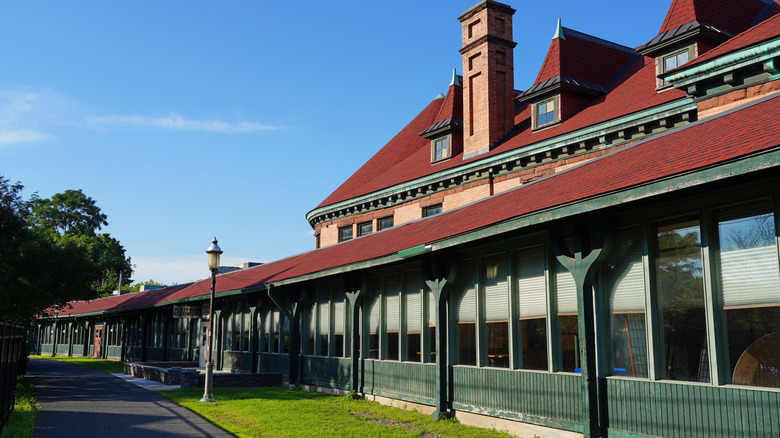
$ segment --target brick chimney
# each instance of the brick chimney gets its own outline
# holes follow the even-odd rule
[[[458,20],[462,23],[462,47],[463,73],[464,145],[463,158],[467,159],[487,152],[514,128],[514,92],[513,49],[517,43],[512,41],[512,16],[516,11],[509,6],[492,0],[484,0],[461,15]]]

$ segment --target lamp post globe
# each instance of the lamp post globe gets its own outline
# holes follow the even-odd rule
[[[200,402],[215,402],[212,392],[213,382],[213,363],[212,356],[213,334],[214,303],[216,276],[220,263],[220,256],[223,252],[219,246],[215,236],[212,243],[206,251],[208,258],[208,266],[212,274],[209,307],[209,319],[207,343],[207,360],[204,394]]]

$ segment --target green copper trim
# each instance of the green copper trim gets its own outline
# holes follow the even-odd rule
[[[722,76],[728,73],[732,73],[736,70],[780,56],[780,37],[755,46],[732,53],[718,57],[709,61],[694,65],[688,68],[682,67],[680,71],[669,75],[659,75],[676,87],[681,87],[710,78]]]
[[[558,38],[564,40],[566,39],[563,32],[562,23],[561,18],[558,18],[557,23],[557,25],[555,33],[552,38],[553,40]]]
[[[444,94],[440,93],[433,99],[436,100],[445,99],[445,98]]]
[[[453,68],[452,80],[451,81],[450,86],[461,86],[460,80],[458,75],[457,74],[456,68]]]
[[[503,153],[402,183],[383,189],[315,209],[306,214],[306,220],[311,224],[313,219],[319,216],[335,212],[353,206],[391,196],[398,195],[410,190],[444,181],[477,171],[486,171],[488,168],[514,162],[522,158],[545,152],[567,145],[593,138],[602,137],[614,132],[641,124],[663,119],[670,116],[696,110],[696,104],[691,98],[683,98],[640,111],[556,137],[509,150]],[[609,145],[603,145],[599,149],[611,147]],[[396,203],[391,201],[386,206]]]
[[[399,258],[405,258],[415,256],[427,252],[431,250],[430,246],[425,244],[421,244],[414,247],[402,250],[397,253]]]

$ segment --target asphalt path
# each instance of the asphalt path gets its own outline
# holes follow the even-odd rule
[[[36,431],[34,437],[39,438],[62,437],[99,438],[148,437],[233,437],[233,435],[214,425],[193,412],[155,393],[122,380],[107,373],[89,368],[45,359],[30,359],[26,379],[35,387],[35,396],[39,405]]]

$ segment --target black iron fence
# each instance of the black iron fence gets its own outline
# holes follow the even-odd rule
[[[25,331],[22,325],[0,319],[0,432],[7,422],[14,403],[14,395],[17,375],[23,367],[22,360],[26,361],[23,346],[25,338]]]

